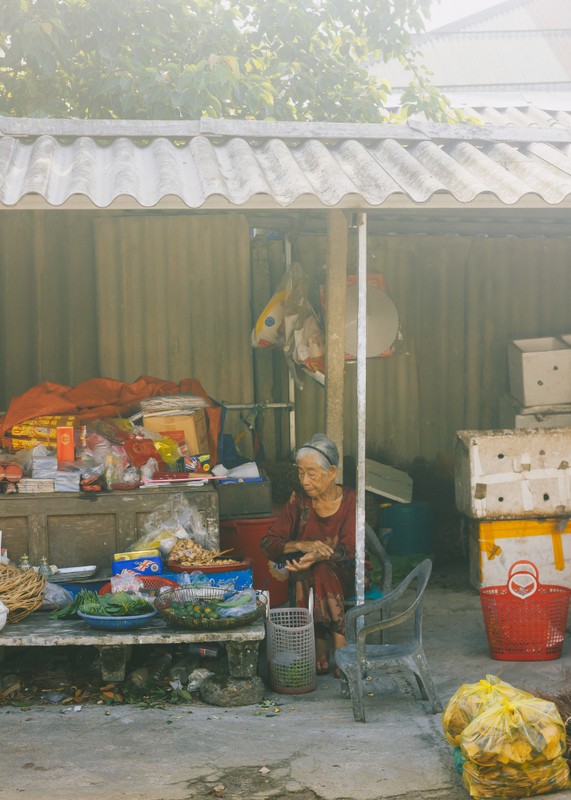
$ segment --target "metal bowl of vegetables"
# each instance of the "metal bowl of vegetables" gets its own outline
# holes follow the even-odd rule
[[[247,625],[265,614],[265,603],[257,597],[255,590],[226,590],[219,587],[182,587],[164,592],[155,599],[155,607],[161,616],[173,625],[193,630],[223,630]]]

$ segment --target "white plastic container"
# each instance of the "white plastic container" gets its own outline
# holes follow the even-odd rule
[[[524,406],[510,395],[504,395],[500,400],[500,413],[499,418],[500,426],[507,429],[571,427],[571,404],[561,404],[553,406]]]
[[[456,503],[459,511],[474,519],[520,519],[571,516],[571,428],[550,428],[546,429],[522,429],[486,431],[461,431],[457,433],[455,452],[455,487]]]
[[[571,402],[571,346],[560,337],[545,337],[543,338],[514,340],[508,344],[508,358],[509,378],[511,394],[525,406],[553,405]]]

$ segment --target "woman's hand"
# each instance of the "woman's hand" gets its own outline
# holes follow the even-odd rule
[[[285,564],[285,567],[289,572],[296,573],[305,571],[310,568],[316,563],[324,559],[315,552],[306,552],[302,557],[295,561],[290,561]]]
[[[315,554],[321,557],[319,560],[324,560],[330,558],[334,551],[334,548],[324,542],[317,540],[310,541],[296,541],[297,549],[307,554]]]

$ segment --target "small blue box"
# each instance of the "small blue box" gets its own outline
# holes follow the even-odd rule
[[[134,572],[139,575],[161,575],[163,572],[162,560],[160,556],[142,556],[137,558],[116,560],[112,562],[112,574],[116,575],[126,571]]]

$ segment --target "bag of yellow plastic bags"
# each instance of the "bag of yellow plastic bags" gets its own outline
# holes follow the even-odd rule
[[[534,697],[497,702],[481,713],[465,728],[460,737],[460,745],[463,755],[469,760],[483,766],[496,766],[500,764],[517,764],[540,763],[553,760],[565,753],[566,741],[566,733],[564,724],[556,707],[552,702]]]
[[[480,766],[468,760],[464,763],[462,772],[464,785],[474,799],[498,797],[509,798],[521,798],[561,790],[571,786],[568,764],[562,756],[551,761],[538,764],[511,765],[501,764],[494,766]]]
[[[454,747],[458,747],[460,743],[460,735],[469,723],[484,710],[494,703],[503,700],[513,700],[519,698],[532,698],[532,695],[514,687],[495,676],[488,674],[486,678],[476,683],[461,685],[449,701],[443,713],[442,724],[446,740]]]

